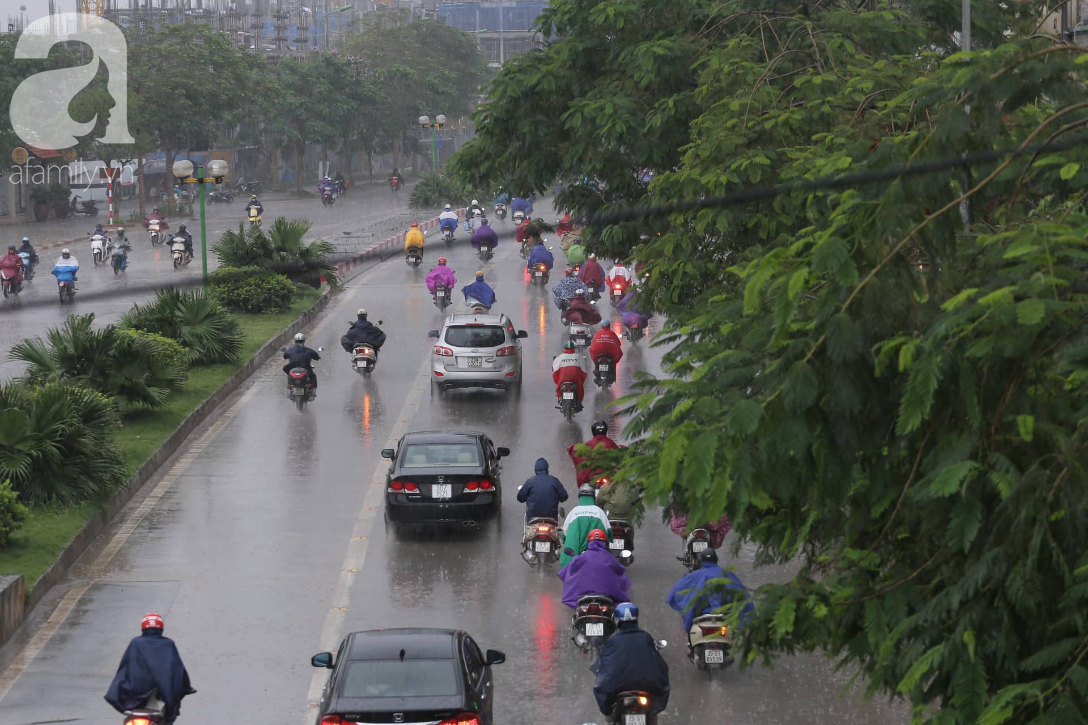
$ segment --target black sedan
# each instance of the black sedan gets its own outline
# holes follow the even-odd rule
[[[477,432],[430,432],[410,432],[399,440],[397,449],[382,449],[382,456],[392,460],[387,476],[385,517],[390,522],[473,522],[497,516],[501,506],[500,459],[510,454],[508,448],[496,447],[485,434]]]
[[[493,687],[491,665],[505,662],[505,653],[488,649],[484,655],[475,641],[465,631],[423,628],[406,628],[353,632],[344,639],[337,653],[325,652],[312,656],[312,666],[333,670],[323,689],[316,725],[348,725],[374,723],[424,723],[440,725],[493,725]]]

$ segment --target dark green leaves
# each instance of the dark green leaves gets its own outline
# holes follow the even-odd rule
[[[800,413],[810,407],[816,400],[819,382],[815,373],[809,364],[803,361],[798,361],[792,365],[786,376],[783,391],[784,402],[787,409],[793,413]]]

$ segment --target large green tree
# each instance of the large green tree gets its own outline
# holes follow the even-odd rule
[[[629,227],[604,223],[590,230],[597,246],[634,253],[653,272],[645,297],[665,315],[666,377],[641,376],[627,405],[636,442],[623,457],[617,478],[646,489],[651,501],[672,500],[698,520],[729,513],[739,546],[753,546],[760,564],[792,561],[797,573],[758,589],[758,617],[744,629],[740,647],[746,663],[814,649],[858,669],[871,690],[906,698],[918,723],[1084,722],[1088,706],[1088,365],[1085,192],[1088,151],[1078,146],[1001,157],[995,161],[837,188],[791,190],[751,201],[644,217]],[[666,3],[649,0],[555,0],[543,21],[559,39],[500,73],[479,121],[479,142],[462,158],[461,173],[501,173],[502,154],[515,147],[535,163],[518,166],[518,182],[537,186],[584,168],[599,180],[593,195],[565,197],[576,211],[605,211],[626,203],[694,202],[759,186],[826,179],[986,151],[1076,140],[1088,121],[1081,82],[1083,50],[1024,33],[1033,7],[986,15],[979,52],[955,54],[953,3],[805,2],[787,9],[770,2]],[[636,107],[620,107],[616,89],[679,42],[700,44],[697,61],[672,70],[674,94],[646,95]],[[658,112],[683,105],[686,120],[659,141],[673,157],[657,164],[629,138],[614,144],[618,108],[625,133],[647,135],[659,127]],[[645,199],[617,168],[658,171]],[[537,97],[558,88],[571,100],[551,115]],[[562,64],[578,48],[598,53],[581,73]],[[646,50],[624,76],[615,62],[637,42]],[[663,232],[648,244],[632,236],[639,226]]]

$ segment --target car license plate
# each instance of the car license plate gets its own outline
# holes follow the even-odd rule
[[[434,484],[432,487],[432,498],[441,499],[446,499],[451,498],[452,494],[451,488],[451,484]]]
[[[623,550],[625,545],[625,540],[619,539],[609,542],[609,548],[613,550]]]
[[[587,623],[585,626],[585,633],[587,637],[600,636],[604,636],[604,623]]]
[[[626,714],[624,717],[624,725],[646,725],[646,714]]]
[[[717,649],[706,649],[704,652],[704,659],[707,664],[723,664],[725,660],[724,651]]]
[[[608,364],[601,364],[598,368],[602,371],[609,371],[610,369],[610,365]]]
[[[696,553],[706,550],[708,547],[708,542],[693,542],[692,547],[692,551]]]
[[[572,392],[566,391],[568,392],[563,392],[563,399],[566,400],[573,400],[574,398],[574,393]]]
[[[467,357],[468,367],[482,368],[482,357]]]
[[[541,271],[537,271],[533,273],[535,277],[541,277],[543,276],[543,272]]]
[[[535,552],[542,553],[549,553],[551,550],[551,542],[539,542],[534,542],[534,548]]]

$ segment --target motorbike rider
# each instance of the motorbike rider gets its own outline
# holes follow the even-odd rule
[[[263,215],[263,204],[258,199],[257,194],[252,194],[250,201],[245,208],[248,217],[251,209],[256,208],[258,215]]]
[[[618,286],[625,294],[628,288],[633,282],[633,275],[631,270],[626,267],[621,259],[616,259],[613,266],[609,271],[606,277],[606,285],[609,290],[615,289]]]
[[[494,199],[494,204],[497,205],[501,204],[506,205],[509,203],[509,194],[501,185],[498,190]]]
[[[612,330],[610,321],[602,319],[601,328],[594,336],[589,347],[590,359],[594,361],[601,355],[611,358],[614,365],[618,365],[623,355],[621,340]]]
[[[345,178],[341,172],[337,172],[333,180],[340,193],[343,194],[346,190],[346,183]]]
[[[596,253],[590,253],[586,261],[582,266],[580,272],[579,277],[586,287],[599,292],[603,287],[605,279],[605,274],[603,269],[597,261]]]
[[[61,257],[56,261],[52,273],[60,280],[62,276],[70,275],[72,283],[77,280],[76,274],[79,268],[78,262],[74,256],[72,256],[68,248],[62,248]]]
[[[338,190],[336,186],[327,175],[319,182],[318,187],[319,193],[323,195],[325,191],[334,192]]]
[[[425,236],[419,227],[419,222],[412,222],[410,228],[404,235],[405,242],[404,246],[405,256],[407,256],[409,248],[413,247],[417,247],[421,255],[422,253],[425,241]]]
[[[456,279],[454,271],[447,266],[447,259],[444,257],[439,257],[437,261],[437,266],[432,269],[428,274],[425,281],[428,289],[434,298],[436,294],[437,285],[442,285],[452,292],[456,283]]]
[[[141,635],[131,640],[122,657],[116,673],[105,696],[105,700],[120,713],[139,708],[150,708],[161,709],[166,725],[173,723],[179,715],[182,698],[197,692],[191,685],[189,677],[174,641],[163,636],[164,622],[160,614],[148,613],[141,622]]]
[[[305,335],[300,332],[294,336],[295,344],[284,351],[283,356],[288,362],[283,366],[282,370],[287,375],[292,368],[305,368],[308,373],[309,380],[312,385],[312,394],[315,398],[318,385],[316,374],[312,367],[313,362],[321,359],[320,355],[314,350],[305,345]],[[290,398],[290,384],[287,391]]]
[[[684,504],[674,495],[670,501],[668,509],[669,515],[669,527],[671,531],[681,537],[684,553],[686,553],[686,543],[689,525],[689,518]],[[710,548],[718,549],[722,546],[725,537],[731,529],[731,524],[724,513],[717,522],[708,522],[701,524],[701,528],[707,529],[710,534]],[[683,560],[683,555],[678,559]]]
[[[574,225],[570,211],[567,211],[563,217],[558,221],[555,227],[556,233],[561,237],[567,233],[573,231]]]
[[[639,291],[633,284],[618,304],[617,307],[622,313],[622,321],[625,328],[645,328],[653,314],[646,314],[641,311],[639,307]]]
[[[628,691],[643,691],[651,696],[655,710],[659,713],[667,707],[670,691],[668,666],[658,650],[656,643],[651,635],[638,627],[639,608],[629,601],[617,605],[612,618],[617,629],[602,647],[596,665],[596,679],[593,690],[599,708],[602,714],[610,717],[615,707],[617,694]]]
[[[29,258],[30,266],[38,265],[39,259],[28,237],[23,236],[21,245],[18,249],[17,252],[21,254],[23,253],[27,254]]]
[[[466,218],[481,217],[485,216],[486,212],[476,199],[472,199],[470,204],[466,212]]]
[[[607,435],[609,428],[607,422],[601,418],[592,422],[591,429],[592,437],[582,444],[591,449],[601,448],[609,450],[615,450],[621,447]],[[568,447],[567,451],[577,473],[577,483],[581,485],[592,482],[604,472],[600,469],[583,468],[582,464],[587,460],[585,456],[579,456],[576,450],[579,444],[574,444]]]
[[[740,622],[747,622],[754,613],[754,607],[747,589],[734,573],[725,571],[718,563],[718,554],[714,549],[709,548],[699,552],[699,568],[686,574],[677,581],[670,590],[665,601],[673,610],[681,613],[685,631],[690,631],[694,619],[698,616],[719,610],[738,599],[746,602],[740,614]]]
[[[404,184],[403,177],[399,171],[399,169],[395,167],[390,175],[390,179],[397,179],[398,187],[403,188]]]
[[[552,227],[545,222],[542,218],[531,219],[527,219],[518,226],[515,236],[516,240],[519,244],[524,244],[528,242],[531,246],[543,243],[543,232],[554,231]]]
[[[439,216],[439,222],[441,230],[445,231],[447,228],[455,232],[458,224],[458,217],[457,213],[453,211],[450,204],[446,203],[443,211]]]
[[[567,514],[561,526],[564,538],[562,551],[559,562],[561,568],[566,566],[573,558],[586,550],[589,533],[597,528],[605,532],[608,540],[612,541],[612,532],[608,517],[605,511],[595,504],[596,487],[591,484],[584,484],[578,488],[578,505]]]
[[[583,245],[581,238],[579,236],[569,248],[566,253],[568,263],[573,266],[583,266],[587,260],[587,253]]]
[[[643,490],[635,484],[625,481],[618,482],[612,481],[605,477],[597,478],[596,484],[598,487],[597,504],[606,511],[611,519],[620,519],[629,521],[635,512],[636,507],[643,497]]]
[[[528,217],[532,212],[532,205],[525,194],[523,193],[515,196],[511,203],[510,209],[512,214],[521,211]]]
[[[538,458],[534,467],[535,475],[527,479],[516,494],[518,502],[526,504],[526,522],[534,518],[550,518],[558,521],[559,515],[559,504],[568,500],[568,494],[565,488],[558,478],[549,474],[549,464],[545,458]]]
[[[24,264],[22,259],[18,254],[15,244],[9,244],[7,250],[6,254],[0,257],[0,268],[3,272],[5,277],[12,280],[12,284],[17,288],[23,277]]]
[[[480,221],[480,226],[476,228],[471,237],[471,243],[474,249],[478,252],[482,243],[487,242],[493,251],[496,248],[498,240],[498,234],[490,227],[488,219],[482,218]]]
[[[573,609],[581,597],[592,594],[607,596],[615,602],[624,602],[628,600],[631,583],[625,568],[608,550],[608,535],[601,529],[597,528],[590,531],[587,537],[587,546],[584,552],[574,557],[566,566],[559,570],[558,576],[563,582],[562,603]]]
[[[496,300],[496,296],[492,288],[484,282],[484,275],[483,271],[477,271],[475,277],[475,281],[462,288],[466,304],[469,307],[481,306],[488,310],[492,307]]]
[[[185,241],[185,246],[186,252],[191,259],[194,255],[193,250],[192,236],[185,224],[180,224],[177,231],[171,237],[181,236]]]
[[[378,353],[386,340],[386,336],[383,331],[367,319],[367,311],[364,307],[357,310],[357,311],[357,320],[352,323],[347,332],[341,339],[341,344],[347,353],[352,353],[356,344],[368,344]]]
[[[576,277],[572,268],[568,267],[564,271],[564,278],[555,283],[552,289],[553,299],[558,309],[562,311],[566,310],[570,302],[576,295],[578,290],[582,288],[582,282]]]
[[[156,207],[147,215],[143,221],[144,229],[148,229],[152,221],[158,221],[161,226],[165,227],[165,218],[157,207]]]
[[[583,288],[579,288],[563,314],[563,319],[567,322],[572,324],[595,325],[599,324],[602,319],[600,313],[586,300],[586,290]]]
[[[546,269],[549,270],[554,266],[554,258],[551,252],[546,248],[542,239],[538,237],[535,245],[530,252],[527,262],[528,267],[531,269],[540,264],[544,264]]]
[[[582,402],[584,395],[584,383],[589,375],[583,366],[583,357],[576,353],[576,344],[572,338],[568,338],[564,344],[563,354],[553,357],[552,376],[556,386],[556,397],[560,398],[562,385],[571,382],[576,383],[575,404],[575,411],[579,412],[583,409]]]

